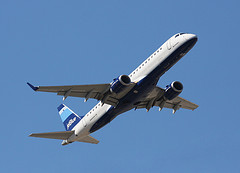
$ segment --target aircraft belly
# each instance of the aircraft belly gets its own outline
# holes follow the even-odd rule
[[[147,83],[145,83],[151,80],[145,80],[141,85],[136,85],[125,97],[121,99],[117,107],[115,109],[113,106],[103,115],[99,119],[91,128],[89,132],[91,133],[101,128],[112,121],[115,118],[119,115],[132,109],[136,107],[134,103],[139,102],[137,101],[144,99],[146,96],[147,98],[148,93],[151,92],[154,87],[156,82],[154,82],[151,79],[152,87],[145,87]],[[137,95],[135,92],[133,92],[137,90],[138,91]]]
[[[128,94],[122,98],[119,102],[118,106],[115,109],[113,106],[103,115],[97,121],[91,128],[89,131],[91,133],[101,128],[110,122],[120,114],[121,114],[134,108],[136,108],[135,107],[134,103],[138,103],[137,102],[142,100],[147,97],[150,92],[154,89],[160,77],[167,71],[176,63],[193,47],[197,40],[193,39],[188,41],[184,44],[174,51],[166,58],[153,70],[144,78],[135,85]]]

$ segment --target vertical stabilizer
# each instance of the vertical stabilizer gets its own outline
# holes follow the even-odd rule
[[[70,109],[66,106],[66,105],[62,104],[57,108],[62,121],[64,125],[66,130],[69,131],[70,131],[78,124],[82,117],[81,117],[76,114]]]

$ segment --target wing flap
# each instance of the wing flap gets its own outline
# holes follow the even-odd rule
[[[74,97],[78,97],[85,98],[88,92],[86,91],[71,91],[68,96]],[[90,98],[98,99],[101,97],[96,97],[100,95],[100,92],[92,92]],[[63,95],[63,97],[66,93],[66,91],[60,91],[56,93],[58,94],[56,95]]]
[[[62,131],[60,132],[56,132],[40,133],[33,133],[28,136],[33,137],[46,138],[55,139],[60,139],[65,140],[69,138],[74,132],[75,131]]]

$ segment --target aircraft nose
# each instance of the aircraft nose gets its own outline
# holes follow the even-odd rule
[[[197,41],[198,40],[197,35],[193,34],[185,34],[184,37],[186,40],[196,40]]]

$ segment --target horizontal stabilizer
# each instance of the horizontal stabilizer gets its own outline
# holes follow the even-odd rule
[[[100,142],[98,140],[89,135],[87,136],[86,136],[82,138],[79,140],[77,141],[82,142],[95,144],[98,144]]]
[[[45,138],[56,139],[60,139],[65,140],[69,138],[74,132],[75,131],[64,131],[60,132],[56,132],[40,133],[35,133],[28,135],[31,137],[36,137]]]

